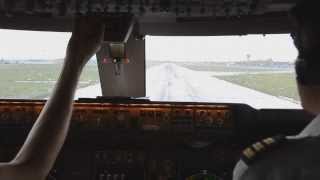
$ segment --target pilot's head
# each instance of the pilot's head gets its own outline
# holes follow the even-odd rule
[[[320,8],[316,5],[320,2],[317,0],[302,0],[291,10],[290,15],[293,22],[293,27],[292,36],[294,40],[295,45],[299,51],[299,55],[296,62],[296,67],[297,79],[298,87],[303,107],[308,111],[316,114],[320,114],[320,25],[318,16],[320,15]]]

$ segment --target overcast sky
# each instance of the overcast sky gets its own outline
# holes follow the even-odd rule
[[[223,36],[217,37],[161,37],[147,36],[146,51],[147,59],[158,60],[178,60],[183,61],[206,60],[224,61],[233,60],[246,60],[250,53],[250,60],[261,59],[267,59],[271,58],[278,61],[294,61],[297,54],[289,35],[269,35],[265,36],[259,35],[251,35],[247,36],[237,36],[227,37]],[[66,46],[71,34],[67,33],[39,32],[25,31],[3,30],[0,29],[0,59],[58,59],[64,57]]]
[[[0,58],[7,59],[53,59],[60,58],[64,57],[67,44],[68,40],[72,33],[62,33],[42,32],[26,31],[4,30],[0,30]]]

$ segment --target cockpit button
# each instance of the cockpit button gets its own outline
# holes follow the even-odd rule
[[[113,180],[118,180],[119,175],[118,174],[114,174],[113,176]]]
[[[112,176],[113,175],[109,174],[108,173],[107,178],[106,180],[112,180]]]
[[[126,178],[125,174],[121,174],[120,179],[121,180],[125,180],[125,176]]]
[[[103,174],[99,174],[99,180],[105,180],[105,175]]]

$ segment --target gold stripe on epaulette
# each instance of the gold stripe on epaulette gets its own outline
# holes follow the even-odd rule
[[[256,153],[254,152],[255,151],[250,148],[246,148],[243,152],[243,156],[244,155],[247,157],[245,158],[251,159],[255,157]]]
[[[252,146],[256,152],[259,152],[265,149],[265,146],[260,142],[258,142],[252,145]]]
[[[262,141],[268,145],[274,144],[275,142],[276,141],[272,138],[267,138]]]

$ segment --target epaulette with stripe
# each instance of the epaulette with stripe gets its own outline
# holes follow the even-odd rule
[[[247,148],[242,152],[241,160],[249,166],[250,165],[262,157],[264,153],[269,152],[280,147],[283,143],[287,142],[287,140],[286,136],[279,135],[279,136],[272,137],[264,139],[253,144]]]

